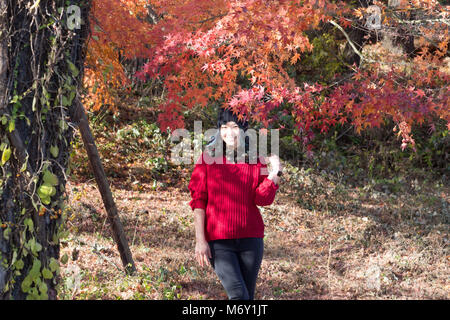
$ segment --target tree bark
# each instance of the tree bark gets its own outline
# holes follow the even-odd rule
[[[66,175],[73,136],[73,127],[68,123],[69,115],[75,104],[74,94],[80,89],[86,50],[85,44],[89,31],[88,15],[91,1],[75,0],[36,1],[32,0],[0,0],[0,200],[0,299],[57,299],[56,286],[59,279],[59,239],[62,235],[64,211]],[[66,11],[71,4],[80,7],[81,28],[69,29]],[[58,9],[63,8],[62,14]]]

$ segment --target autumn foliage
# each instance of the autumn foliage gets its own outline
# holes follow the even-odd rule
[[[117,58],[120,49],[127,58],[148,57],[148,62],[136,76],[141,80],[160,77],[167,91],[165,102],[160,105],[159,123],[162,130],[184,127],[183,112],[196,106],[205,107],[212,103],[217,103],[267,127],[275,123],[283,129],[282,119],[291,118],[295,125],[295,138],[311,148],[310,143],[314,137],[314,132],[325,132],[338,123],[351,123],[357,132],[369,127],[380,127],[386,118],[391,118],[396,124],[394,129],[402,139],[402,150],[409,145],[415,150],[415,141],[411,134],[411,125],[428,123],[434,131],[433,119],[444,118],[450,130],[448,73],[440,68],[443,58],[447,54],[449,38],[448,29],[438,19],[422,28],[416,37],[420,43],[428,44],[432,38],[438,48],[431,54],[425,48],[412,60],[381,51],[369,58],[364,57],[360,65],[348,65],[346,74],[336,74],[332,82],[298,82],[289,70],[302,63],[302,57],[314,48],[306,32],[319,29],[332,21],[345,29],[360,26],[368,8],[355,8],[343,1],[308,0],[302,1],[271,1],[259,0],[237,1],[196,0],[172,1],[162,0],[152,1],[150,10],[146,1],[94,0],[92,34],[87,62],[86,87],[95,88],[88,97],[95,110],[102,103],[113,104],[114,88],[129,83]],[[400,1],[395,10],[402,13],[418,9],[434,17],[448,17],[448,8],[431,1]],[[401,24],[385,1],[373,1],[381,9],[383,25],[394,28]],[[144,18],[151,10],[154,15],[153,24]]]

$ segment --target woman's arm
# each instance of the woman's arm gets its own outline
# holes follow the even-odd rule
[[[207,185],[207,170],[206,165],[203,159],[203,152],[197,161],[194,167],[188,187],[191,194],[191,200],[189,204],[193,211],[198,208],[205,209],[206,211],[207,202],[208,198]]]
[[[270,179],[268,175],[264,175],[263,173],[260,173],[257,187],[255,191],[255,196],[254,201],[257,206],[267,206],[272,204],[274,200],[277,191],[279,187],[274,180]]]
[[[207,241],[205,235],[205,210],[201,208],[195,208],[194,211],[194,220],[196,239],[195,255],[196,259],[201,266],[202,267],[208,263],[208,257],[210,258],[212,257],[210,249]]]
[[[196,208],[194,211],[194,221],[195,229],[196,241],[206,241],[205,232],[205,210],[201,208]]]
[[[190,190],[192,199],[189,204],[194,212],[194,221],[196,238],[195,257],[199,264],[203,267],[205,262],[208,263],[208,257],[212,257],[209,246],[206,240],[205,231],[205,213],[208,200],[208,196],[206,183],[207,175],[207,169],[203,157],[203,153],[202,153],[195,165],[188,188]]]
[[[272,204],[274,200],[276,193],[279,188],[279,178],[277,175],[278,171],[282,168],[279,159],[276,155],[274,155],[268,158],[271,163],[272,171],[267,173],[267,166],[265,158],[260,163],[260,173],[258,179],[258,185],[256,189],[255,196],[255,204],[259,206],[266,206]]]

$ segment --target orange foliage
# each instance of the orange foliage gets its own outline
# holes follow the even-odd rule
[[[85,69],[84,86],[87,90],[87,94],[84,103],[93,110],[98,110],[103,104],[107,104],[110,108],[114,109],[117,96],[116,90],[130,83],[119,60],[119,49],[126,58],[145,57],[150,54],[148,47],[152,41],[149,35],[150,28],[148,24],[141,21],[136,17],[146,15],[145,6],[147,1],[141,0],[126,1],[122,0],[93,0],[90,17],[91,35],[88,46]]]
[[[286,66],[301,61],[303,53],[313,48],[304,32],[331,19],[348,28],[351,23],[350,16],[362,18],[364,9],[352,10],[345,2],[320,0],[289,1],[245,0],[240,1],[210,0],[156,0],[151,2],[152,8],[158,15],[158,22],[153,25],[142,20],[146,13],[146,1],[94,0],[92,23],[93,36],[89,43],[86,78],[86,87],[91,90],[89,97],[95,108],[104,102],[114,104],[114,89],[128,82],[118,61],[118,48],[122,50],[125,57],[150,57],[149,62],[135,75],[143,81],[148,77],[163,79],[167,91],[166,102],[160,105],[161,112],[158,118],[162,131],[184,127],[183,112],[197,105],[205,106],[214,101],[267,126],[278,119],[268,119],[269,112],[278,108],[284,103],[283,114],[292,116],[302,140],[307,145],[313,138],[313,127],[325,133],[330,126],[350,120],[357,130],[380,125],[384,117],[391,116],[398,124],[399,133],[403,136],[402,149],[409,143],[414,147],[414,141],[410,135],[410,128],[413,123],[422,123],[436,113],[450,124],[448,85],[449,75],[438,70],[428,68],[430,62],[437,63],[448,47],[448,34],[440,33],[439,50],[433,55],[424,54],[416,59],[409,76],[393,64],[388,71],[378,63],[365,63],[364,70],[354,66],[355,75],[348,81],[327,86],[316,83],[297,84],[286,71]],[[402,10],[406,11],[414,5],[430,12],[439,12],[445,10],[436,1],[426,0],[418,2],[402,2]],[[423,29],[424,38],[434,37],[433,28]],[[375,1],[384,15],[386,7],[382,2]],[[394,20],[384,19],[383,23],[395,24]],[[324,97],[325,88],[329,93]]]

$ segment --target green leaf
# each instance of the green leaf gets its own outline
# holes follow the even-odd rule
[[[72,90],[69,95],[69,105],[71,105],[73,100],[74,99],[76,94],[76,90]]]
[[[9,240],[9,236],[11,232],[11,230],[9,227],[7,228],[3,231],[3,235],[4,239]]]
[[[38,252],[42,250],[42,245],[37,242],[35,242],[37,241],[33,238],[29,240],[25,246],[26,247],[27,247],[31,250],[34,255],[37,255]]]
[[[32,106],[32,110],[33,112],[36,111],[37,96],[35,96],[33,97]]]
[[[3,150],[1,162],[2,166],[10,159],[11,151],[12,150],[8,147]]]
[[[45,282],[43,280],[39,285],[39,292],[40,290],[41,294],[45,294],[43,295],[47,294],[48,290],[48,288]]]
[[[27,226],[30,232],[33,233],[34,231],[34,224],[31,218],[26,218],[24,222],[25,226]]]
[[[78,76],[79,72],[79,71],[76,67],[70,60],[66,59],[67,62],[70,70],[71,71],[74,78]]]
[[[27,161],[25,161],[22,166],[20,170],[20,172],[24,172],[26,170],[27,166]]]
[[[34,242],[34,246],[31,248],[33,252],[37,252],[36,253],[42,250],[42,245],[40,243],[36,242]]]
[[[57,176],[52,173],[48,170],[45,170],[43,178],[44,184],[49,184],[53,186],[58,184],[58,180]]]
[[[48,295],[47,298],[44,298],[45,295],[47,295],[48,288],[46,283],[43,280],[39,285],[39,290],[41,293],[41,298],[45,299],[46,300],[48,299]]]
[[[48,205],[52,202],[51,201],[50,197],[40,196],[41,202],[44,204]]]
[[[15,261],[16,263],[17,255],[17,251],[15,251],[14,250],[12,259],[11,264],[14,265]]]
[[[42,270],[42,274],[45,279],[51,279],[53,278],[53,274],[52,273],[49,269],[45,268]]]
[[[50,95],[45,87],[44,86],[42,91],[44,98],[45,96],[45,98],[48,103],[49,98],[50,100]]]
[[[48,294],[46,293],[42,293],[39,297],[40,300],[48,300]]]
[[[59,153],[59,150],[57,146],[51,146],[50,148],[50,152],[54,158],[58,158],[57,157]]]
[[[69,104],[69,102],[66,96],[62,96],[62,105],[64,106],[68,106]]]
[[[30,271],[29,275],[32,281],[36,281],[40,276],[40,272],[41,264],[40,260],[36,259],[34,259],[33,265]]]
[[[32,280],[30,276],[28,276],[30,275],[26,276],[24,280],[23,280],[21,284],[21,288],[24,293],[27,293],[30,289],[31,283],[32,285]]]
[[[31,288],[30,288],[28,292],[29,292],[29,293],[26,298],[28,300],[38,300],[39,298],[39,296],[37,288],[33,287]]]
[[[51,258],[50,260],[49,267],[52,272],[59,271],[59,265],[58,261],[54,258]]]
[[[18,270],[22,270],[24,266],[24,264],[23,260],[19,259],[21,260],[17,260],[14,264],[15,269]]]
[[[16,95],[11,99],[10,103],[16,103],[18,101],[19,97],[20,96]]]
[[[37,192],[41,200],[44,204],[50,204],[50,197],[54,195],[56,193],[56,189],[52,186],[47,184],[43,184],[38,188],[38,192]]]
[[[60,121],[59,119],[59,125],[62,131],[64,131],[68,129],[68,126],[65,121],[61,119]]]

